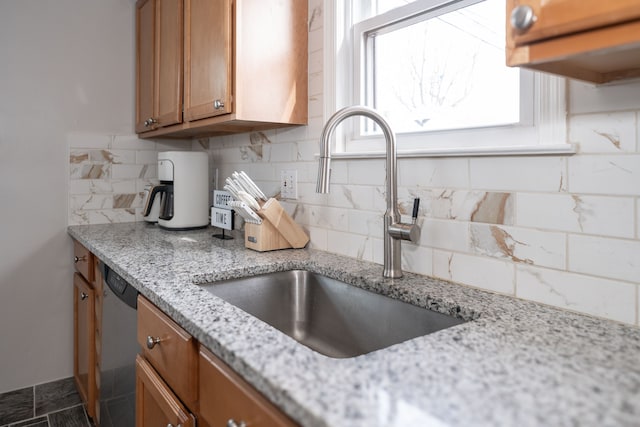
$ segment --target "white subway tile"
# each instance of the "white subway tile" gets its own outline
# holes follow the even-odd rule
[[[68,181],[68,195],[91,193],[91,185],[90,180],[70,179]]]
[[[134,153],[136,153],[135,164],[153,164],[157,165],[158,160],[158,156],[157,151],[153,150],[139,150]]]
[[[309,96],[319,95],[323,93],[323,78],[324,76],[322,72],[314,73],[309,74],[308,91]]]
[[[374,188],[369,186],[361,185],[339,185],[332,185],[330,193],[328,195],[328,202],[329,206],[358,209],[363,210],[375,210],[373,204],[373,198]]]
[[[517,263],[537,265],[561,269],[566,268],[566,238],[564,233],[538,231],[513,227],[479,224],[471,224],[470,231],[472,250],[475,254],[507,259]]]
[[[490,158],[478,157],[470,159],[470,181],[473,189],[515,191],[542,191],[555,192],[564,190],[566,179],[565,168],[563,158],[559,156],[531,156],[529,157],[508,157]]]
[[[350,161],[348,167],[348,183],[351,184],[369,185],[371,186],[384,185],[386,176],[385,171],[385,164],[383,160],[377,159],[372,160],[364,160]]]
[[[460,158],[425,158],[420,159],[400,159],[398,162],[398,174],[399,184],[406,187],[419,186],[423,187],[452,188],[468,188],[469,184],[469,174],[468,159]],[[380,172],[384,178],[385,171],[383,167]]]
[[[446,252],[435,250],[433,256],[433,275],[443,279],[491,291],[498,292],[505,294],[514,295],[514,265],[508,262],[492,258],[473,256],[465,254]]]
[[[640,284],[640,241],[577,235],[569,235],[569,271],[577,272],[614,279],[628,280]]]
[[[316,171],[317,169],[318,162],[317,155],[319,152],[319,144],[317,140],[311,140],[301,141],[295,143],[295,157],[297,161],[311,162],[311,163],[316,165]]]
[[[131,222],[136,220],[136,213],[134,209],[113,209],[111,210],[88,210],[90,211],[79,210],[70,212],[69,225],[99,224]]]
[[[113,206],[113,195],[89,194],[79,194],[77,195],[71,195],[69,198],[71,210],[88,210],[111,209]]]
[[[569,192],[574,193],[629,195],[640,195],[640,155],[575,155],[568,160],[569,166]]]
[[[512,225],[514,223],[515,199],[514,195],[510,193],[457,190],[433,190],[431,193],[432,200],[431,205],[430,216],[442,219],[453,219],[477,222]]]
[[[348,231],[349,221],[349,211],[346,209],[336,208],[332,208],[324,206],[320,206],[306,205],[303,216],[304,214],[305,223],[312,227],[324,228],[329,230]]]
[[[469,228],[468,223],[464,222],[429,219],[426,219],[422,224],[419,244],[422,246],[461,252],[470,252],[469,241]]]
[[[632,152],[636,152],[636,133],[635,112],[618,112],[620,113],[578,115],[571,117],[569,125],[570,130],[569,135],[570,142],[579,144],[579,151],[582,153],[611,153]]]
[[[296,143],[305,140],[307,133],[306,127],[301,126],[297,126],[295,127],[289,127],[276,130],[275,143],[279,144],[282,143]]]
[[[640,82],[636,82],[610,85],[595,85],[574,80],[569,79],[569,86],[571,102],[569,104],[571,114],[629,110],[636,110],[640,109]]]
[[[369,237],[330,230],[328,230],[327,235],[328,244],[327,245],[328,251],[358,259],[367,260],[372,260],[373,252],[371,242]]]
[[[306,129],[307,130],[305,139],[314,141],[318,144],[318,148],[315,151],[315,153],[319,153],[319,144],[321,137],[322,130],[325,123],[324,112],[322,112],[317,116],[313,116],[309,115],[308,122]]]
[[[529,266],[517,266],[517,289],[516,296],[522,298],[571,310],[632,324],[635,324],[635,304],[628,303],[634,300],[636,285],[561,271],[551,270]]]
[[[114,164],[111,168],[111,177],[115,179],[136,179],[145,177],[145,170],[146,170],[144,165],[126,164]]]
[[[327,201],[328,195],[319,193],[316,192],[316,183],[305,183],[299,182],[298,187],[298,202],[309,205],[326,205]]]
[[[327,245],[328,247],[327,240],[327,236],[328,232],[327,229],[309,226],[305,228],[307,228],[309,233],[310,241],[309,248],[327,251]]]
[[[348,212],[348,231],[352,233],[369,236],[381,239],[383,238],[383,227],[384,229],[383,214],[369,211],[350,209]]]
[[[402,267],[403,271],[406,271],[429,276],[433,276],[433,249],[424,247],[404,242],[406,243],[402,243],[402,248],[401,252],[402,256]]]
[[[640,326],[640,286],[636,286],[637,302],[636,306],[637,310],[636,321],[636,326]]]
[[[308,113],[309,117],[318,117],[323,115],[324,111],[324,97],[318,94],[309,96]]]
[[[308,62],[308,73],[317,73],[322,72],[323,68],[323,50],[318,50],[309,53]]]
[[[635,212],[636,218],[636,232],[635,237],[636,239],[640,239],[640,199],[639,197],[636,201],[636,208]]]
[[[136,164],[136,151],[132,150],[115,150],[113,149],[108,151],[103,151],[102,154],[105,160],[109,160],[115,164]]]
[[[269,144],[268,147],[270,150],[269,156],[264,157],[266,161],[273,162],[291,162],[295,160],[295,144],[288,142],[283,142],[281,143],[277,143]]]
[[[319,0],[310,0],[308,5],[309,23],[309,32],[315,32],[323,27],[323,1]]]
[[[640,111],[636,112],[636,119],[635,117],[636,123],[636,151],[640,153]]]
[[[117,194],[128,194],[140,192],[137,186],[137,180],[129,179],[121,179],[123,180],[115,179],[111,179],[111,188],[110,193]]]
[[[634,238],[634,207],[632,198],[559,194],[518,193],[517,197],[516,210],[517,225],[550,230],[554,230],[619,237]]]

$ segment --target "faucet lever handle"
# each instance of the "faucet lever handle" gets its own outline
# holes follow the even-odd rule
[[[420,198],[415,198],[414,201],[412,215],[412,223],[415,224],[416,224],[418,216],[420,202]]]

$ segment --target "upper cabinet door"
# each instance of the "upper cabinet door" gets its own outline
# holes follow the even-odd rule
[[[154,77],[155,69],[154,64],[155,0],[138,0],[136,7],[136,50],[137,54],[136,63],[136,118],[135,129],[137,133],[144,132],[150,130],[149,120],[153,117],[154,111]]]
[[[591,0],[509,0],[507,13],[511,15],[516,8],[529,6],[535,16],[534,21],[529,28],[520,31],[514,30],[513,39],[516,45],[521,45],[530,42],[622,23],[640,18],[640,0],[619,0],[613,1]]]
[[[136,18],[137,22],[136,39],[137,64],[136,81],[136,132],[140,133],[182,122],[182,97],[183,15],[183,0],[138,0]]]
[[[182,71],[183,65],[183,0],[157,0],[156,11],[156,46],[155,53],[157,68],[155,91],[156,105],[157,109],[154,114],[158,122],[157,126],[166,126],[182,122],[182,101],[183,75]]]
[[[185,122],[229,113],[233,112],[232,97],[232,45],[233,41],[232,26],[232,9],[231,0],[185,0],[185,97],[184,114]]]

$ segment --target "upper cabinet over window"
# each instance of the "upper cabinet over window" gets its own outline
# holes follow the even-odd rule
[[[552,73],[596,83],[601,83],[640,76],[640,0],[619,0],[613,1],[591,0],[507,0],[507,64],[511,66],[519,66]]]
[[[307,124],[307,2],[298,0],[138,0],[138,43],[137,44],[137,131],[141,137],[179,137],[179,138],[209,136]],[[179,9],[170,16],[180,16],[180,72],[174,75],[163,69],[169,60],[162,63],[163,55],[170,55],[158,42],[173,39],[172,27],[163,20],[157,4],[179,3]],[[166,117],[162,112],[170,109],[166,94],[163,99],[163,90],[179,97],[179,113],[176,121],[175,116]],[[155,11],[145,10],[146,3],[153,3]],[[164,34],[163,25],[171,27],[169,35]],[[175,45],[169,44],[169,52]]]

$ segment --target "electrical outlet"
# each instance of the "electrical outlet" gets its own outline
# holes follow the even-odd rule
[[[281,170],[281,197],[284,199],[298,199],[297,186],[297,170]]]

